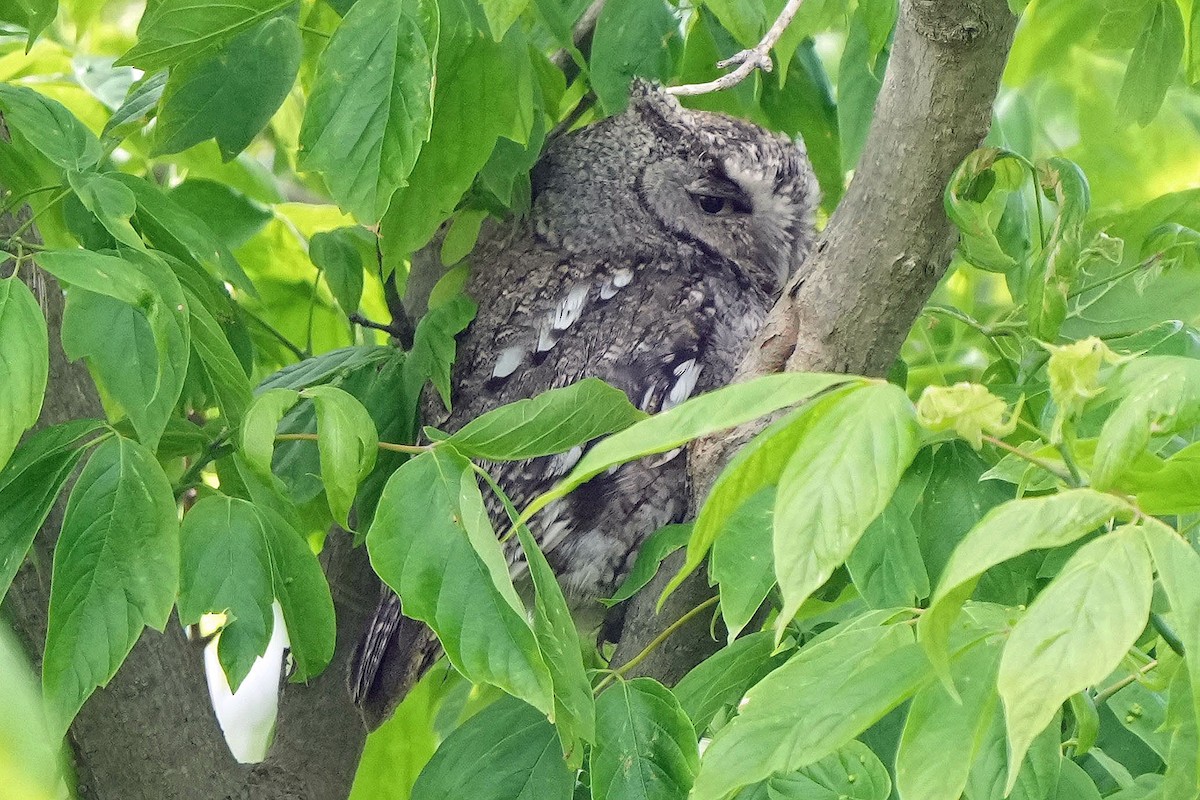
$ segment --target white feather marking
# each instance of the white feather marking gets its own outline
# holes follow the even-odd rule
[[[663,404],[663,411],[675,407],[688,399],[695,387],[703,365],[698,365],[694,359],[688,359],[677,366],[673,371],[677,378],[667,398]]]
[[[633,275],[632,270],[625,268],[621,268],[614,273],[611,280],[613,284],[616,288],[622,288],[628,285],[632,281]]]
[[[536,348],[537,352],[546,352],[552,349],[556,345],[558,338],[554,331],[552,326],[553,318],[548,318],[543,324],[540,330]]]
[[[662,454],[653,460],[648,462],[648,466],[651,468],[657,468],[671,461],[680,455],[683,449],[681,447],[677,447]]]
[[[511,375],[520,366],[527,352],[525,347],[519,345],[515,345],[504,349],[497,358],[493,372],[493,376],[497,378],[505,378]]]
[[[576,285],[568,292],[567,296],[560,301],[555,311],[552,326],[554,330],[565,330],[578,319],[582,312],[589,288],[587,285]]]
[[[549,463],[546,472],[547,477],[556,478],[565,475],[578,463],[582,456],[583,450],[581,446],[575,446],[565,453],[561,453],[554,456]]]
[[[617,294],[618,290],[611,278],[603,283],[599,291],[599,297],[603,300],[609,300]]]

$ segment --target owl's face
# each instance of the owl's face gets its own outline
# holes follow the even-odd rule
[[[814,239],[814,214],[820,193],[803,144],[750,123],[720,114],[684,109],[673,96],[648,83],[635,80],[628,110],[567,137],[550,150],[541,183],[551,196],[556,219],[574,229],[566,241],[601,241],[637,237],[646,245],[669,248],[682,239],[727,260],[768,293],[776,293],[803,262]]]

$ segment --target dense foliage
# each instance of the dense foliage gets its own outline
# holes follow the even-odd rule
[[[58,786],[57,744],[90,694],[113,676],[145,628],[216,619],[218,663],[236,690],[271,639],[280,607],[298,682],[322,673],[334,653],[334,604],[316,555],[334,522],[365,542],[377,572],[440,637],[455,671],[437,670],[368,743],[352,798],[377,798],[824,798],[949,800],[1200,797],[1200,780],[1200,221],[1200,12],[1197,0],[1037,0],[1024,8],[988,144],[964,162],[944,198],[961,238],[949,274],[914,329],[888,381],[845,375],[783,374],[724,389],[647,419],[619,392],[591,379],[485,415],[453,435],[418,446],[418,395],[430,381],[446,400],[455,340],[475,312],[460,285],[483,219],[522,213],[529,205],[529,170],[551,131],[621,110],[633,74],[678,84],[715,78],[717,60],[756,43],[783,2],[607,0],[585,56],[570,34],[587,3],[576,0],[154,0],[142,13],[122,0],[16,0],[1,7],[0,108],[12,139],[0,147],[4,212],[33,211],[3,243],[10,259],[0,278],[0,597],[6,592],[60,492],[70,491],[56,551],[40,694],[8,635],[0,636],[0,782],[49,798]],[[524,524],[537,510],[608,468],[774,412],[782,414],[723,471],[693,522],[656,533],[619,597],[643,587],[666,554],[687,545],[687,572],[706,561],[720,600],[694,612],[720,615],[729,643],[672,688],[612,671],[574,626],[560,590]],[[775,69],[724,92],[686,100],[805,137],[831,214],[854,171],[891,47],[897,0],[808,0],[773,52]],[[67,290],[60,344],[71,359],[85,359],[108,415],[35,430],[48,387],[48,325],[22,275],[50,274]],[[500,491],[477,463],[561,452],[599,438],[569,477],[493,532],[482,493]],[[389,318],[416,264],[438,260],[448,268],[414,331]],[[529,614],[505,570],[497,536],[519,537],[535,589]],[[411,342],[391,347],[379,327]]]

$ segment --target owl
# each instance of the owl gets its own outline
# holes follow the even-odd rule
[[[635,80],[627,111],[552,141],[532,173],[533,203],[528,218],[476,248],[466,292],[478,302],[478,316],[460,337],[452,376],[453,412],[448,415],[435,396],[423,403],[424,421],[450,433],[490,409],[594,376],[624,391],[635,405],[650,414],[670,409],[694,395],[726,385],[789,277],[803,264],[813,242],[818,187],[803,144],[739,119],[684,108],[660,87]],[[596,477],[538,514],[529,525],[573,606],[582,609],[611,594],[627,574],[642,542],[660,526],[681,520],[687,512],[688,474],[686,451],[677,450],[626,464]],[[351,666],[350,690],[370,728],[380,724],[440,653],[431,631],[403,615],[399,599],[387,589]],[[584,454],[579,446],[563,454],[487,466],[519,509],[566,475]],[[526,568],[515,538],[506,544],[512,575],[519,578]],[[489,510],[498,529],[508,528],[503,511],[497,502]]]

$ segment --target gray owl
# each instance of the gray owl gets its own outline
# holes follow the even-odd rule
[[[635,80],[628,110],[552,142],[533,172],[532,214],[509,234],[482,243],[471,256],[473,271],[466,290],[478,303],[478,316],[460,337],[452,377],[454,411],[448,417],[436,398],[424,402],[424,420],[450,433],[489,409],[594,376],[624,391],[633,403],[652,415],[731,381],[738,363],[791,274],[802,264],[813,242],[818,188],[803,145],[733,117],[685,109],[662,89]],[[580,609],[613,592],[628,572],[642,542],[664,524],[680,521],[687,512],[687,453],[678,450],[627,464],[591,480],[535,517],[529,525],[570,600]],[[402,615],[399,599],[387,590],[352,665],[351,691],[370,727],[378,726],[440,653],[431,631]],[[568,473],[584,452],[576,447],[567,453],[520,462],[487,465],[519,509]],[[526,570],[514,538],[507,551],[514,578]],[[488,508],[498,529],[509,523],[498,503]]]

